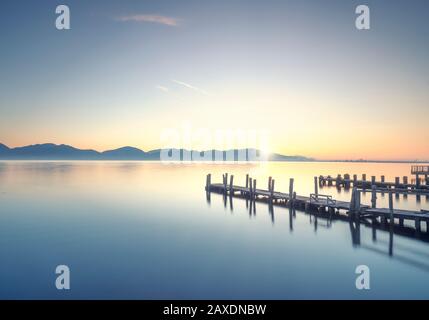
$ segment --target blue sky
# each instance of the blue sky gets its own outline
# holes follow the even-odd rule
[[[0,34],[2,41],[0,57],[0,141],[12,146],[35,143],[52,142],[102,149],[131,145],[146,149],[159,147],[161,130],[186,122],[213,130],[217,128],[268,129],[271,134],[273,151],[327,158],[429,158],[429,143],[426,125],[428,117],[429,54],[429,1],[345,1],[337,0],[315,1],[233,1],[145,1],[64,1],[71,9],[71,30],[59,31],[55,27],[57,1],[1,1]],[[355,27],[355,6],[366,3],[371,8],[371,31],[358,31]],[[313,145],[314,135],[325,143]],[[414,137],[412,143],[399,133]],[[335,126],[326,126],[334,118]],[[339,132],[349,132],[339,137]]]

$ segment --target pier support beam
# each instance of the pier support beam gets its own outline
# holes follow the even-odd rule
[[[256,179],[254,179],[253,182],[253,191],[254,193],[253,198],[256,199]]]
[[[350,217],[354,219],[356,219],[358,216],[360,212],[360,191],[356,188],[358,187],[353,187],[351,198],[349,211],[350,213]]]
[[[415,221],[415,228],[417,232],[420,232],[421,231],[421,227],[420,218],[416,218]]]
[[[290,207],[292,207],[294,203],[293,199],[294,189],[294,179],[292,178],[290,178],[289,185],[289,199]]]
[[[206,179],[206,191],[209,192],[210,192],[211,180],[211,174],[207,174]]]
[[[350,176],[349,174],[345,174],[344,177],[344,186],[345,188],[349,188],[350,186]]]
[[[253,199],[253,179],[251,178],[249,178],[249,198],[252,199]]]
[[[273,199],[274,189],[275,181],[273,178],[271,181],[270,192],[270,196],[272,202]]]
[[[318,195],[318,179],[316,175],[314,178],[314,182],[315,194]]]
[[[374,183],[372,186],[371,198],[371,202],[372,208],[376,208],[376,203],[377,199],[376,192],[376,186]]]
[[[400,182],[400,178],[399,177],[395,177],[395,188],[399,188]]]
[[[390,222],[392,226],[394,222],[394,217],[393,200],[393,193],[391,192],[389,192],[389,208]]]
[[[338,174],[336,180],[336,184],[337,188],[341,187],[342,181],[342,179],[341,174]]]

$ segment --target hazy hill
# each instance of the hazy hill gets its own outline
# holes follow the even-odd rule
[[[64,144],[58,145],[52,143],[31,145],[27,146],[12,148],[0,143],[0,159],[7,160],[150,160],[155,161],[160,160],[161,154],[169,159],[178,160],[212,160],[211,159],[197,157],[203,153],[197,151],[180,149],[159,149],[146,152],[137,148],[129,146],[107,151],[101,152],[93,150],[84,150],[75,148]],[[247,161],[258,161],[259,151],[255,149],[245,149],[237,150],[226,150],[228,151],[213,150],[205,151],[218,160],[231,160],[226,156],[234,153],[234,161],[240,160]],[[312,159],[301,156],[287,156],[274,153],[267,156],[266,160],[271,161],[311,161]],[[244,155],[244,157],[239,158],[239,154]]]

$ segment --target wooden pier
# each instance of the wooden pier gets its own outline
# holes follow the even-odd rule
[[[267,189],[257,188],[257,181],[246,174],[246,182],[245,186],[234,185],[234,176],[230,175],[228,181],[228,173],[224,173],[222,183],[211,183],[211,173],[206,176],[206,190],[208,195],[212,192],[223,194],[224,196],[239,197],[254,201],[263,202],[273,205],[289,206],[291,208],[316,211],[320,213],[325,213],[336,214],[345,213],[350,219],[355,220],[370,218],[379,219],[382,224],[390,224],[393,226],[398,220],[399,226],[403,226],[405,220],[410,220],[414,222],[416,231],[421,232],[421,222],[426,222],[426,232],[429,232],[429,211],[425,210],[417,211],[402,210],[393,208],[393,197],[394,191],[389,190],[389,208],[376,208],[376,194],[380,192],[386,192],[377,190],[374,185],[371,189],[372,195],[371,206],[361,204],[361,192],[356,185],[353,188],[352,196],[350,201],[339,201],[328,195],[319,194],[319,184],[318,177],[314,177],[314,192],[308,196],[298,195],[294,190],[294,179],[289,179],[289,192],[274,191],[275,180],[269,177]]]
[[[336,176],[319,176],[319,186],[335,186],[338,188],[344,187],[345,188],[356,187],[365,190],[375,187],[377,191],[391,192],[403,194],[429,194],[429,166],[412,166],[411,170],[411,174],[416,176],[413,183],[409,183],[408,176],[396,177],[394,182],[388,182],[385,180],[385,176],[381,175],[380,180],[376,180],[376,176],[372,176],[368,180],[366,174],[362,174],[360,180],[356,174],[351,177],[348,173],[343,175],[339,174]]]

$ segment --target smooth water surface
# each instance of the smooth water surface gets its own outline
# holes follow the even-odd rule
[[[272,213],[265,203],[256,203],[255,212],[250,213],[243,198],[224,201],[221,195],[212,194],[209,203],[204,190],[206,173],[212,173],[212,182],[221,182],[222,172],[234,173],[236,184],[244,184],[246,172],[257,178],[258,188],[266,188],[268,176],[274,176],[276,190],[288,192],[289,178],[294,177],[296,193],[308,196],[314,189],[313,177],[320,175],[355,174],[386,175],[386,181],[393,181],[395,176],[409,175],[410,164],[326,163],[199,164],[167,164],[148,162],[0,162],[0,298],[65,299],[69,298],[166,299],[294,299],[406,298],[429,299],[429,244],[422,224],[422,234],[393,235],[393,244],[388,231],[377,230],[375,235],[370,227],[361,224],[359,232],[360,241],[356,242],[350,222],[335,219],[331,222],[300,211],[292,213],[288,208],[275,206]],[[55,288],[55,267],[61,263],[71,268],[71,291],[60,291]],[[395,207],[416,210],[429,207],[429,198],[409,196],[395,198]],[[363,264],[371,269],[371,290],[357,290],[355,268]],[[335,199],[350,200],[350,191],[324,187],[320,192],[334,195]],[[378,199],[378,206],[387,206],[387,195]],[[368,203],[371,197],[363,195],[363,201]]]

